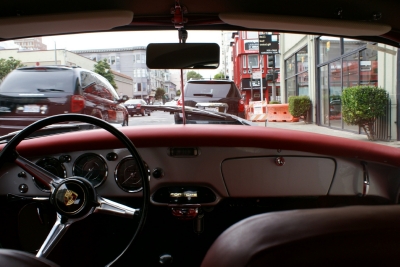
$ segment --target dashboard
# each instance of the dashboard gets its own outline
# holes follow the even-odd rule
[[[147,169],[150,183],[151,202],[155,205],[196,204],[206,206],[215,205],[223,198],[247,198],[336,195],[341,196],[370,195],[396,200],[399,186],[398,178],[400,174],[399,168],[385,164],[364,161],[359,159],[317,154],[308,152],[254,147],[174,146],[172,147],[139,147],[138,150]],[[64,153],[46,154],[27,158],[33,162],[61,178],[76,176],[84,177],[94,185],[99,195],[106,197],[141,197],[142,179],[138,170],[138,164],[130,155],[129,151],[124,148],[73,151]],[[0,195],[10,194],[22,196],[43,197],[49,196],[49,189],[16,165],[10,164],[2,168],[0,175]],[[368,187],[363,186],[367,181]]]

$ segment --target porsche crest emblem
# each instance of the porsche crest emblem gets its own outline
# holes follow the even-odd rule
[[[78,196],[78,194],[73,191],[69,190],[67,190],[64,195],[64,203],[66,206],[70,206],[70,205],[74,204],[74,203]]]

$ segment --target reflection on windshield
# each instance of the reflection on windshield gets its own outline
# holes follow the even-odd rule
[[[308,123],[336,131],[342,131],[364,136],[364,133],[358,125],[350,125],[344,121],[342,94],[346,88],[362,85],[381,87],[385,89],[392,108],[388,108],[384,119],[377,124],[377,132],[383,132],[379,140],[393,140],[398,136],[396,107],[397,99],[397,72],[393,72],[393,63],[398,61],[397,48],[355,39],[325,36],[316,37],[299,34],[245,31],[189,31],[187,42],[198,42],[219,43],[221,52],[220,67],[216,70],[183,70],[183,86],[190,80],[204,80],[225,79],[233,81],[240,92],[246,119],[251,119],[249,106],[251,102],[260,101],[288,104],[290,96],[309,96],[312,104]],[[3,43],[0,57],[5,60],[11,59],[18,60],[23,67],[39,67],[53,65],[87,69],[96,72],[116,89],[119,98],[125,96],[130,99],[143,99],[147,104],[158,103],[162,105],[168,102],[169,106],[179,105],[179,98],[182,91],[180,70],[149,69],[146,64],[146,44],[165,42],[178,43],[177,31],[164,31],[162,32],[128,32],[83,34],[24,39]],[[34,97],[28,94],[55,93],[68,93],[76,89],[72,76],[67,79],[60,76],[71,75],[70,72],[54,71],[33,72],[28,84],[25,78],[9,80],[5,78],[0,87],[0,92],[27,93],[26,97]],[[192,83],[185,93],[186,97],[201,97],[204,102],[229,96],[232,91],[228,84],[219,84],[206,88],[201,84]],[[129,116],[129,125],[158,124],[175,124],[174,114],[159,110],[153,110],[150,116]],[[40,107],[29,106],[28,102],[18,107],[26,111],[46,108],[43,102]],[[287,127],[297,124],[292,122],[281,123],[270,121],[270,127]],[[0,105],[0,116],[11,110],[11,106]],[[260,37],[270,43],[270,50],[265,50],[265,45],[260,45]],[[265,126],[267,119],[253,122],[261,126]],[[283,39],[286,46],[280,45]]]

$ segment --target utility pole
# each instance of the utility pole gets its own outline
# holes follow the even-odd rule
[[[58,65],[57,62],[57,54],[56,45],[56,41],[54,41],[55,47],[54,45],[55,49],[54,47],[55,55],[55,65],[57,66]]]
[[[263,55],[261,54],[259,54],[260,60],[259,59],[261,77],[260,86],[261,86],[260,89],[260,100],[263,101],[263,61],[262,59]]]
[[[249,101],[253,101],[253,88],[252,83],[253,73],[251,63],[249,66],[250,76],[250,80],[251,92],[251,96]]]

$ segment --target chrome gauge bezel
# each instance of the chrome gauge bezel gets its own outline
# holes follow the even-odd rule
[[[63,176],[59,178],[66,178],[67,176],[67,172],[65,167],[63,163],[60,162],[57,158],[53,157],[43,157],[37,161],[36,162],[35,164],[42,168],[43,168],[42,166],[38,165],[39,162],[44,161],[55,161],[59,168],[60,167],[61,167],[63,174]],[[32,178],[33,182],[38,189],[42,191],[47,193],[51,192],[51,190],[42,188],[35,179],[36,178],[32,176]],[[59,175],[52,172],[50,172],[57,176]]]
[[[120,166],[127,161],[132,160],[136,162],[136,161],[132,156],[128,156],[121,159],[121,160],[117,165],[114,172],[114,178],[119,188],[126,192],[132,193],[136,193],[142,191],[143,187],[142,186],[139,188],[134,190],[132,189],[125,188],[121,183],[121,182],[118,177],[119,170]],[[144,164],[149,175],[150,171],[147,164],[144,161]],[[142,184],[142,181],[143,177],[141,177],[141,179],[140,183]],[[140,176],[140,171],[139,174]]]
[[[97,159],[101,161],[100,162],[104,169],[104,175],[101,179],[101,181],[93,185],[96,188],[100,186],[106,181],[108,174],[108,166],[106,162],[106,160],[102,155],[94,153],[85,153],[81,155],[74,161],[74,163],[72,168],[72,172],[74,176],[78,176],[84,178],[90,182],[92,182],[90,180],[81,175],[76,173],[77,172],[76,170],[78,163],[80,163],[81,160],[86,157],[92,157]]]

